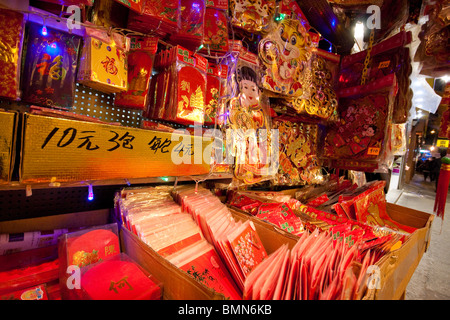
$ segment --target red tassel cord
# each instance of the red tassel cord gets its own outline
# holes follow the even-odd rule
[[[438,184],[437,188],[435,201],[434,210],[438,217],[442,218],[444,220],[445,209],[450,181],[450,158],[444,157],[442,160],[442,164],[439,176]]]

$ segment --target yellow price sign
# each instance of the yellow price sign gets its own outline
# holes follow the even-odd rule
[[[49,182],[55,180],[59,182],[77,182],[82,181],[139,178],[189,176],[207,174],[210,170],[212,140],[198,136],[192,136],[186,132],[186,134],[170,133],[134,128],[94,123],[25,114],[21,168],[21,181],[29,183]]]
[[[437,147],[442,148],[448,148],[449,146],[449,140],[443,139],[438,139],[437,142]]]

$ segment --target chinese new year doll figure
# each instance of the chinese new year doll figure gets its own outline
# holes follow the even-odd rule
[[[299,20],[285,19],[279,23],[279,25],[260,42],[258,53],[264,66],[264,70],[262,80],[262,84],[264,88],[270,91],[288,96],[297,97],[303,95],[303,72],[307,62],[311,57],[311,39],[308,33]]]
[[[265,107],[264,99],[261,99],[260,90],[257,84],[257,75],[254,69],[247,66],[242,66],[238,71],[239,95],[230,101],[230,126],[234,131],[233,140],[236,159],[235,172],[234,170],[235,178],[242,181],[246,184],[258,183],[266,178],[268,166],[267,159],[267,130],[269,129],[269,121]],[[265,141],[265,147],[260,144]]]

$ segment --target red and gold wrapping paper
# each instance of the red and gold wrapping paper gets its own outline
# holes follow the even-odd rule
[[[388,124],[392,117],[392,108],[397,88],[397,81],[394,73],[390,75],[365,85],[342,90],[337,94],[340,95],[338,113],[339,111],[340,121],[332,124],[328,127],[324,143],[323,154],[324,158],[332,159],[333,167],[351,170],[372,171],[377,168],[387,146],[388,138]]]
[[[208,63],[207,76],[206,97],[204,114],[205,124],[210,125],[215,124],[218,107],[221,98],[225,95],[227,88],[228,66],[224,64],[223,65],[219,65],[211,63]]]
[[[0,77],[0,97],[4,97],[9,99],[16,100],[20,99],[20,64],[23,41],[24,31],[25,26],[23,14],[13,11],[4,9],[0,9],[0,19],[2,22],[0,25],[0,68],[1,72]]]
[[[205,11],[203,43],[204,47],[203,52],[226,52],[229,50],[228,27],[228,22],[226,12],[222,10],[214,9],[216,8],[207,7]]]
[[[139,109],[145,109],[148,104],[150,82],[152,75],[153,65],[157,48],[158,38],[150,37],[141,38],[139,37],[132,37],[130,41],[130,51],[127,58],[128,62],[128,91],[117,93],[115,99],[114,104],[118,106]]]

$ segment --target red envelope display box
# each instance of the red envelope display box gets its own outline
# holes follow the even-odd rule
[[[159,283],[145,272],[141,267],[134,262],[125,254],[120,254],[102,262],[97,263],[83,269],[81,279],[82,298],[86,300],[160,300],[162,295],[162,290]]]

